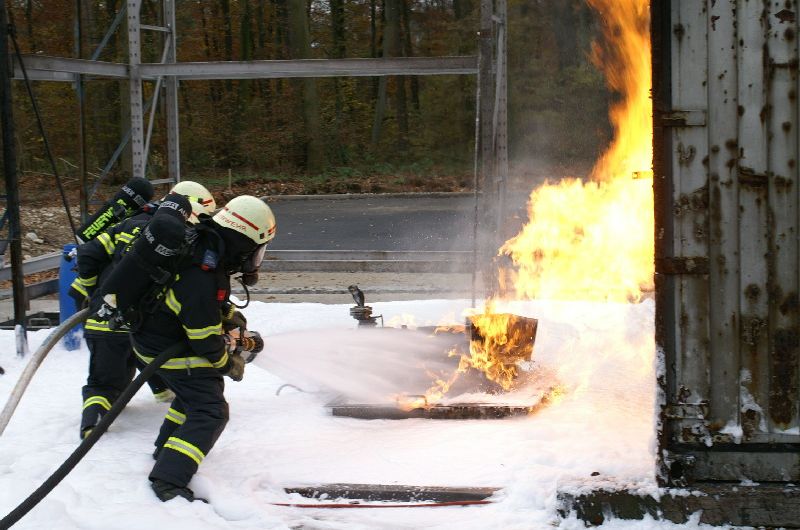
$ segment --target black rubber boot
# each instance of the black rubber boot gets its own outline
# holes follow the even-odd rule
[[[191,502],[195,501],[208,502],[207,500],[195,497],[191,489],[187,487],[181,487],[159,479],[155,479],[151,481],[151,486],[157,497],[163,502],[168,501],[176,497],[181,497]]]

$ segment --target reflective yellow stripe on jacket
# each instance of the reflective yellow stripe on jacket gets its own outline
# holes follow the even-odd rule
[[[217,363],[211,363],[207,358],[198,356],[182,357],[176,357],[168,360],[160,367],[164,369],[176,369],[174,370],[201,368],[211,368],[220,369],[225,366],[228,360],[228,353],[226,351]],[[138,358],[148,365],[155,358],[142,355],[135,348],[134,351]]]
[[[222,325],[221,321],[219,323],[201,328],[189,328],[182,324],[182,326],[189,340],[199,340],[207,338],[213,335],[222,335]],[[173,290],[169,289],[165,298],[165,302],[168,308],[177,316],[179,316],[182,306],[182,305],[177,299]]]
[[[85,278],[77,277],[70,285],[71,289],[72,288],[84,296],[88,297],[88,288],[96,286],[98,277],[94,276],[89,278]]]
[[[98,242],[100,242],[109,256],[112,256],[114,253],[115,247],[110,235],[106,232],[103,232],[96,238]]]
[[[129,244],[136,239],[138,230],[134,230],[132,233],[122,232],[119,233],[114,236],[115,243],[121,242],[125,244]]]
[[[121,333],[126,333],[130,330],[124,329],[110,329],[108,321],[100,321],[92,319],[87,319],[83,329],[87,330],[104,332]]]

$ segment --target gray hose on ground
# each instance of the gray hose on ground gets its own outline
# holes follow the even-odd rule
[[[6,404],[0,416],[0,435],[2,435],[31,379],[45,358],[62,337],[76,325],[84,322],[87,318],[90,312],[87,308],[77,312],[51,331],[45,340],[33,354],[27,365],[23,371],[16,385],[12,391]]]

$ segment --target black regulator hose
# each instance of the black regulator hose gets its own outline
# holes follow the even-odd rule
[[[52,475],[38,488],[13,510],[6,515],[0,522],[0,530],[8,529],[22,518],[42,500],[60,483],[88,452],[106,431],[136,393],[161,365],[174,355],[181,352],[185,347],[181,342],[167,349],[153,359],[125,389],[112,406],[90,433]]]

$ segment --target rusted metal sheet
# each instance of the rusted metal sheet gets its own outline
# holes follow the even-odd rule
[[[703,110],[672,110],[671,112],[663,113],[657,117],[659,124],[663,127],[681,127],[706,126],[706,112]]]
[[[685,256],[683,257],[672,257],[656,258],[655,262],[656,272],[660,274],[671,275],[683,275],[694,274],[705,275],[709,274],[709,259],[704,256]]]
[[[768,191],[768,228],[770,251],[768,255],[768,291],[770,296],[769,321],[770,396],[768,406],[769,427],[773,430],[785,430],[798,426],[798,401],[800,394],[798,383],[798,355],[800,334],[798,328],[798,211],[797,158],[798,152],[797,117],[798,58],[796,17],[787,14],[797,12],[797,0],[768,3],[767,30],[768,71],[766,76],[769,105],[767,114],[769,186]],[[792,63],[793,68],[775,67]]]
[[[666,520],[679,524],[687,524],[692,517],[699,517],[698,522],[713,525],[732,525],[765,528],[800,528],[800,487],[783,485],[732,486],[726,485],[705,485],[701,488],[693,489],[689,496],[685,491],[666,490],[657,498],[645,495],[638,495],[628,489],[596,489],[586,493],[558,493],[559,513],[564,517],[574,511],[578,518],[593,525],[600,525],[612,518],[641,519],[647,516],[657,520]]]
[[[655,327],[658,361],[656,375],[658,383],[657,403],[660,409],[657,425],[656,439],[661,450],[657,452],[657,472],[660,482],[666,482],[670,474],[667,449],[670,445],[673,422],[666,415],[668,401],[672,404],[676,377],[674,360],[676,349],[676,276],[661,273],[658,267],[659,260],[673,259],[674,221],[671,201],[673,182],[671,169],[672,130],[664,126],[660,116],[669,113],[672,107],[671,60],[672,52],[671,7],[669,2],[651,2],[652,93],[653,101],[653,132],[654,138],[653,161],[654,216],[655,224],[654,245],[656,268],[654,277],[656,310],[655,315]]]
[[[737,68],[735,54],[730,52],[736,48],[736,21],[735,16],[737,0],[721,0],[709,3],[708,17],[711,22],[708,34],[709,63],[708,90],[714,97],[708,97],[709,114],[713,116],[707,127],[709,142],[708,162],[709,194],[709,286],[709,343],[711,390],[709,401],[711,417],[723,425],[738,424],[739,396],[738,328],[739,324],[738,291],[739,274],[738,251],[738,217],[727,213],[737,211],[738,191],[736,164],[738,153],[738,142],[736,137],[737,111]]]
[[[659,382],[661,390],[661,481],[743,480],[766,481],[800,480],[800,467],[785,444],[800,445],[800,185],[798,173],[800,147],[798,95],[800,91],[797,1],[758,2],[735,0],[681,1],[652,2],[654,78],[654,187],[656,210],[656,338],[664,363]]]
[[[769,317],[765,257],[769,252],[767,234],[767,179],[768,164],[766,116],[768,105],[763,67],[766,44],[766,16],[763,2],[745,2],[737,9],[737,19],[749,21],[737,27],[738,105],[739,178],[740,272],[739,294],[740,314],[740,394],[751,402],[742,412],[742,426],[745,434],[751,435],[760,431],[766,427],[765,413],[768,402],[769,389],[766,359],[768,336],[766,325]]]
[[[674,258],[709,256],[708,247],[709,179],[707,174],[709,143],[706,127],[672,128],[673,146],[670,161],[673,182],[672,197],[675,232],[672,248]],[[712,393],[709,369],[709,296],[707,275],[682,275],[675,280],[675,294],[676,350],[672,358],[675,367],[673,388],[667,398],[670,403],[708,402]],[[680,2],[673,5],[672,44],[671,107],[681,109],[709,109],[707,96],[708,72],[707,26],[701,22],[707,19],[705,2]],[[704,423],[693,419],[677,419],[672,421],[676,434],[686,431],[696,432],[698,436],[705,436],[707,430]]]

